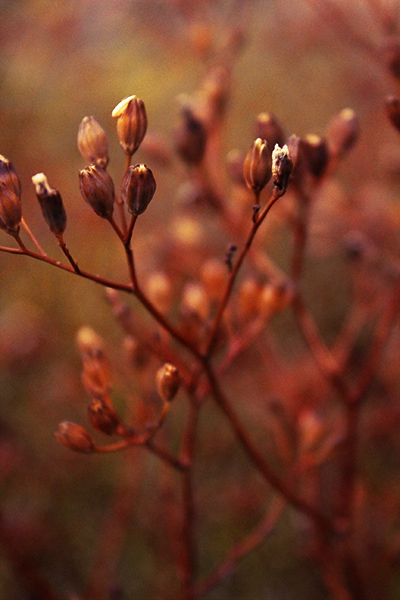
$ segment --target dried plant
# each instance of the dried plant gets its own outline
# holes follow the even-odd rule
[[[183,217],[172,213],[161,238],[157,268],[142,277],[137,272],[135,225],[164,196],[157,184],[157,169],[133,160],[142,145],[152,157],[173,166],[172,152],[146,137],[148,119],[144,102],[133,95],[120,101],[112,113],[127,164],[118,183],[108,173],[108,135],[93,116],[83,118],[78,130],[78,148],[87,165],[79,173],[80,194],[98,217],[107,221],[126,261],[126,279],[117,280],[86,270],[82,260],[66,244],[69,228],[61,192],[51,187],[43,172],[31,177],[43,216],[65,257],[64,263],[45,252],[23,216],[19,178],[9,160],[0,156],[0,227],[16,244],[0,246],[0,251],[38,260],[73,277],[88,279],[103,287],[113,316],[124,334],[117,366],[110,358],[109,345],[90,326],[81,327],[76,338],[82,365],[82,381],[87,397],[87,420],[82,414],[82,425],[66,419],[59,423],[54,438],[70,450],[85,454],[130,453],[137,447],[157,458],[159,481],[149,519],[155,530],[154,541],[169,560],[170,584],[156,592],[149,581],[149,597],[190,599],[213,597],[236,572],[242,560],[271,539],[288,514],[299,552],[318,568],[327,596],[335,600],[359,600],[389,597],[388,583],[399,561],[399,486],[385,481],[379,493],[370,484],[368,454],[381,437],[395,437],[399,422],[398,390],[398,346],[400,294],[400,258],[391,244],[382,247],[365,209],[355,206],[352,198],[337,200],[333,183],[337,170],[359,140],[360,124],[354,111],[347,107],[326,126],[326,135],[288,136],[276,116],[265,111],[255,119],[254,141],[247,152],[231,152],[226,161],[219,149],[232,87],[232,65],[242,45],[233,34],[196,94],[181,100],[181,123],[175,134],[175,153],[185,165],[191,184],[182,203]],[[76,588],[74,598],[90,600],[132,596],[129,588],[115,589],[117,566],[135,499],[129,484],[132,466],[126,457],[100,536],[97,554],[83,590]],[[350,292],[345,316],[333,339],[326,342],[307,295],[308,252],[322,252],[331,243],[340,249]],[[17,547],[13,532],[3,520],[0,530],[8,558],[38,599],[65,599]],[[203,533],[204,516],[215,502],[220,513],[243,521],[233,539],[223,539],[218,552],[208,549],[211,526]],[[200,219],[216,224],[228,241],[222,253],[212,238],[192,246],[184,241],[194,239]],[[291,353],[278,330],[291,317],[303,339],[302,353]],[[277,232],[285,231],[287,261],[279,262],[267,253],[268,241]],[[214,403],[232,432],[232,439],[202,417]],[[400,131],[400,100],[391,96],[387,101],[387,120]],[[392,44],[389,65],[397,78],[400,52]],[[218,473],[213,498],[206,497],[208,472]],[[168,239],[172,223],[180,218],[180,235]],[[145,478],[147,474],[137,459],[134,476]],[[394,227],[387,223],[386,237],[396,239]],[[161,515],[167,540],[160,533],[157,516]],[[123,407],[118,389],[127,390]],[[233,479],[230,462],[238,466]],[[245,519],[246,510],[258,520]],[[181,3],[190,12],[195,4]]]

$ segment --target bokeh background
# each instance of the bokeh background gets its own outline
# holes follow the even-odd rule
[[[399,90],[386,65],[385,45],[389,35],[374,11],[380,6],[396,7],[396,2],[280,0],[229,1],[97,0],[0,0],[0,153],[11,160],[22,182],[24,217],[47,252],[61,259],[61,254],[42,219],[30,179],[36,172],[45,172],[51,185],[61,191],[68,215],[66,241],[74,257],[87,269],[122,281],[126,275],[120,247],[107,226],[91,212],[78,193],[78,170],[84,166],[76,146],[77,127],[85,115],[95,115],[109,135],[111,163],[108,170],[119,181],[125,160],[118,143],[111,111],[121,98],[134,93],[146,102],[150,134],[158,133],[168,151],[173,146],[172,133],[179,117],[178,96],[195,92],[233,31],[244,39],[233,69],[232,95],[224,134],[224,153],[235,147],[245,152],[252,140],[255,116],[263,111],[271,111],[282,121],[288,134],[323,133],[331,117],[347,106],[353,108],[361,121],[361,141],[338,171],[341,194],[365,197],[365,210],[370,223],[385,234],[386,222],[400,224],[399,191],[400,138],[385,119],[384,97]],[[137,451],[128,460],[113,456],[87,458],[71,453],[56,445],[52,434],[59,420],[83,421],[86,403],[75,342],[76,331],[83,325],[93,326],[107,341],[117,364],[121,336],[100,287],[24,257],[0,253],[0,478],[1,510],[28,557],[34,551],[39,567],[65,597],[83,591],[95,556],[99,525],[107,516],[107,507],[116,479],[126,477],[127,499],[127,529],[117,575],[129,598],[154,598],[174,583],[168,546],[162,528],[154,528],[154,521],[163,522],[157,460]],[[244,562],[236,576],[209,598],[248,600],[271,598],[309,600],[324,598],[325,591],[314,568],[300,552],[287,520],[266,548]],[[161,161],[151,164],[158,186],[156,198],[136,229],[139,275],[163,262],[157,255],[158,237],[171,227],[187,172],[174,158],[166,167]],[[224,512],[223,494],[237,496],[237,477],[247,477],[239,456],[238,466],[229,471],[225,464],[204,471],[210,482],[204,493],[203,504],[213,506],[212,517],[203,515],[205,535],[218,557],[220,537],[234,539],[253,522],[262,493],[255,482],[252,502],[242,505],[241,520],[229,524]],[[313,307],[326,339],[332,338],[345,311],[346,288],[342,286],[343,263],[333,260],[328,250],[324,265],[312,263],[308,285]],[[26,600],[30,597],[9,560],[0,555],[0,596],[9,600]],[[216,414],[210,416],[221,450],[233,442]],[[284,237],[277,235],[271,252],[285,268]],[[399,446],[384,447],[374,470],[378,470]],[[215,247],[225,247],[227,240],[214,224]],[[335,240],[335,233],[321,228],[315,235],[327,242]],[[287,347],[297,338],[285,322]],[[392,251],[400,239],[392,236],[385,239]],[[0,245],[12,245],[5,232],[0,232]],[[222,472],[226,478],[224,494],[217,487]],[[168,502],[170,481],[164,484],[164,502]],[[244,379],[233,387],[244,391],[248,382]],[[138,150],[138,160],[147,160],[146,150]],[[391,583],[394,595],[399,581]],[[211,557],[205,553],[204,569]]]

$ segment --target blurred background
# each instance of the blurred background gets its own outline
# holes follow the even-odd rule
[[[199,0],[195,2],[172,0],[69,0],[0,0],[0,153],[11,161],[22,182],[23,216],[48,254],[63,259],[41,216],[31,181],[32,174],[43,171],[62,195],[68,215],[66,242],[76,260],[87,270],[124,282],[126,273],[121,250],[108,225],[94,215],[78,193],[78,171],[84,164],[75,144],[81,118],[93,114],[108,133],[111,160],[108,170],[119,184],[125,162],[110,114],[122,97],[135,94],[146,102],[150,135],[159,134],[167,153],[171,152],[173,130],[179,120],[178,96],[195,92],[213,64],[220,62],[230,37],[236,36],[241,48],[233,67],[232,88],[223,141],[223,154],[235,148],[245,152],[254,138],[254,120],[261,111],[271,111],[281,120],[288,135],[323,134],[330,119],[346,107],[354,109],[360,120],[361,136],[358,145],[339,169],[337,197],[363,198],[365,217],[391,251],[398,249],[399,235],[393,233],[393,223],[399,226],[400,139],[385,118],[384,97],[399,90],[388,66],[388,43],[397,33],[398,2],[292,0]],[[116,572],[127,598],[155,598],[171,585],[171,558],[162,532],[153,529],[154,520],[164,521],[159,504],[159,462],[137,450],[128,458],[75,455],[54,443],[53,430],[62,419],[84,421],[87,400],[80,381],[80,362],[75,343],[76,330],[88,324],[105,337],[117,363],[121,336],[100,287],[24,257],[0,253],[0,495],[6,524],[28,558],[34,551],[38,568],[65,598],[83,592],[95,558],[99,523],[106,519],[108,502],[119,477],[126,481],[126,502],[134,515],[127,508],[127,534]],[[236,576],[206,598],[305,600],[324,598],[325,591],[313,567],[297,548],[289,522],[285,521],[267,547],[246,560]],[[139,275],[163,263],[157,253],[159,238],[173,226],[174,210],[178,210],[186,171],[176,158],[166,163],[140,149],[136,158],[151,165],[157,181],[157,195],[135,231]],[[345,310],[346,289],[340,284],[344,265],[329,253],[329,245],[341,231],[315,228],[316,248],[324,235],[326,262],[312,266],[308,292],[325,338],[331,339]],[[229,473],[224,462],[206,474],[210,482],[203,492],[203,505],[213,504],[213,514],[202,517],[212,551],[203,558],[205,571],[221,553],[220,536],[234,539],[254,521],[262,495],[260,485],[253,483],[253,501],[241,507],[241,520],[233,525],[224,522],[225,510],[218,500],[218,482],[222,469],[226,478],[225,494],[235,494],[238,477],[247,477],[240,463]],[[0,555],[0,597],[10,600],[33,600],[9,558]],[[285,269],[285,252],[279,234],[271,251]],[[212,247],[225,248],[227,239],[214,223]],[[0,230],[0,245],[13,246],[13,240]],[[219,433],[221,446],[233,444],[229,433]],[[285,322],[288,347],[297,337]],[[216,432],[223,431],[218,415],[211,415]],[[233,390],[246,388],[246,380],[231,383]],[[394,452],[391,446],[383,449],[382,461]],[[323,205],[320,219],[330,219],[330,213]],[[163,481],[166,499],[172,483]],[[399,581],[391,583],[394,595]]]

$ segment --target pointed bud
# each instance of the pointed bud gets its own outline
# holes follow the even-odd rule
[[[79,126],[77,141],[79,150],[87,165],[96,164],[102,168],[105,169],[109,161],[108,150],[108,143],[106,133],[97,120],[92,116],[85,116]]]
[[[277,144],[272,154],[272,174],[275,187],[279,189],[280,191],[285,192],[293,169],[293,163],[287,145],[284,145],[281,149]]]
[[[178,153],[183,160],[188,164],[192,165],[199,164],[203,158],[205,152],[207,140],[207,132],[203,123],[194,113],[192,108],[188,105],[184,105],[182,110],[183,122],[177,130],[175,134],[175,146]]]
[[[0,229],[5,230],[9,235],[16,235],[19,231],[22,216],[21,201],[21,188],[19,179],[9,160],[0,155]]]
[[[269,148],[274,148],[277,143],[280,147],[285,142],[285,135],[282,127],[279,121],[272,113],[265,112],[258,115],[255,126],[255,137],[265,140],[268,144]]]
[[[258,195],[271,178],[271,154],[266,141],[259,138],[257,138],[250,148],[245,158],[243,170],[245,180],[248,188],[253,190]]]
[[[112,117],[117,118],[117,132],[120,143],[125,153],[130,156],[134,154],[140,145],[146,133],[147,127],[147,115],[143,101],[134,95],[124,99],[116,106],[112,112]]]
[[[332,155],[339,157],[341,157],[353,147],[358,139],[360,130],[359,122],[354,110],[347,108],[341,111],[338,115],[334,117],[328,127],[327,139],[329,148]]]
[[[387,115],[390,121],[395,128],[400,132],[400,100],[390,95],[386,100],[386,107]]]
[[[32,181],[35,187],[36,194],[39,201],[44,218],[50,229],[56,236],[60,235],[65,231],[66,225],[66,214],[60,193],[55,189],[51,188],[48,183],[46,176],[42,173],[38,173],[32,177]]]
[[[92,208],[97,215],[103,218],[109,219],[112,215],[114,206],[115,194],[113,181],[107,171],[96,165],[92,165],[82,169],[79,173],[79,185],[81,193],[84,199]]]
[[[152,199],[156,189],[156,184],[155,179],[151,170],[143,164],[130,165],[125,175],[122,184],[121,198],[125,203],[130,213],[135,215],[139,215],[143,213]]]
[[[156,377],[156,384],[157,390],[161,398],[166,402],[170,402],[175,396],[179,389],[181,380],[178,370],[175,366],[169,363],[165,363],[157,372]]]
[[[95,444],[89,432],[81,426],[72,422],[64,421],[59,424],[54,434],[57,441],[71,450],[84,453],[91,453],[95,451]]]
[[[109,403],[104,402],[102,399],[94,398],[88,407],[88,419],[93,428],[106,434],[111,435],[116,432],[116,430],[120,424],[120,421],[117,413],[113,406]]]

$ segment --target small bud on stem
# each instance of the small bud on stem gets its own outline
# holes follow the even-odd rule
[[[147,131],[147,116],[145,106],[142,100],[133,95],[124,99],[116,106],[112,112],[112,117],[117,118],[117,132],[120,144],[126,154],[130,156],[134,154],[140,145]]]
[[[275,187],[282,192],[285,193],[293,168],[293,163],[287,145],[284,145],[281,149],[277,144],[272,154],[272,174]]]
[[[0,229],[4,230],[9,234],[14,236],[18,234],[22,217],[21,200],[21,188],[19,179],[12,165],[9,160],[0,155]]]
[[[151,170],[143,164],[137,164],[133,166],[131,165],[125,174],[122,184],[121,198],[125,203],[130,213],[134,215],[139,215],[144,212],[154,195],[156,188],[156,184],[155,179]]]
[[[61,236],[65,230],[67,219],[65,210],[60,193],[55,189],[49,186],[46,176],[42,173],[38,173],[32,177],[32,183],[34,184],[37,197],[39,201],[44,218],[50,229],[56,236]]]
[[[105,169],[109,161],[108,150],[108,143],[106,134],[104,130],[98,122],[93,116],[85,116],[79,126],[77,140],[79,151],[88,165],[96,164],[102,168]]]
[[[71,450],[84,453],[93,453],[95,450],[95,445],[91,435],[85,428],[75,423],[67,421],[64,421],[59,424],[54,434],[57,441]]]
[[[258,137],[251,146],[246,156],[243,169],[244,177],[248,188],[253,190],[258,195],[271,178],[271,165],[272,163],[271,154],[266,141]]]
[[[161,398],[166,402],[170,402],[175,396],[179,389],[180,385],[180,376],[177,368],[173,365],[169,363],[165,363],[157,372],[156,377],[156,384],[157,390]]]
[[[97,215],[103,218],[110,219],[113,213],[115,194],[113,181],[108,173],[103,169],[97,165],[92,165],[82,169],[79,173],[79,185],[81,193],[84,199],[92,208]]]

